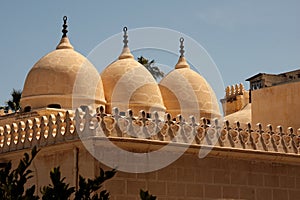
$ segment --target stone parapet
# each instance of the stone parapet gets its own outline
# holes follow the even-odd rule
[[[101,106],[93,115],[87,107],[84,112],[82,109],[78,109],[74,112],[69,111],[38,117],[0,126],[0,153],[10,152],[25,149],[31,148],[35,145],[39,147],[61,144],[70,141],[75,141],[84,138],[97,137],[95,138],[107,137],[113,139],[122,138],[132,142],[141,141],[142,143],[155,144],[159,143],[164,144],[172,143],[176,144],[191,145],[194,147],[209,146],[220,149],[234,149],[240,152],[255,151],[270,154],[278,153],[282,156],[288,156],[292,155],[297,156],[300,154],[300,129],[295,129],[290,127],[285,130],[282,126],[273,127],[271,124],[263,128],[261,124],[252,125],[251,123],[245,124],[236,123],[231,124],[227,121],[224,122],[217,119],[210,122],[203,117],[198,123],[192,116],[188,121],[184,119],[179,114],[174,121],[168,113],[165,120],[160,120],[157,113],[153,113],[151,118],[147,118],[146,113],[142,110],[137,117],[129,110],[126,116],[121,116],[117,108],[113,109],[113,113],[111,115],[104,113],[104,109]]]

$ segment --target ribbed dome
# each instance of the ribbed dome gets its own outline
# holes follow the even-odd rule
[[[183,45],[181,55],[174,69],[162,79],[159,85],[163,98],[164,104],[166,107],[166,112],[170,113],[175,118],[178,114],[182,114],[186,118],[192,115],[199,119],[201,117],[205,117],[209,119],[220,116],[219,108],[215,94],[210,86],[204,78],[193,70],[191,70],[183,55]]]
[[[45,56],[38,61],[29,72],[25,81],[24,87],[21,100],[21,107],[26,110],[48,107],[71,109],[81,105],[87,105],[94,106],[105,105],[105,101],[102,82],[95,67],[82,55],[74,50],[67,37],[63,36],[59,44],[56,49]]]
[[[161,115],[165,112],[165,108],[163,104],[162,97],[158,85],[148,70],[138,62],[134,58],[129,49],[126,43],[121,54],[117,60],[105,68],[101,75],[105,92],[105,97],[107,101],[107,106],[106,108],[107,112],[111,112],[113,107],[118,107],[122,112],[127,111],[127,109],[131,109],[136,115],[141,109],[148,113],[152,113],[154,111],[158,111]],[[124,38],[125,36],[127,40],[126,32]]]

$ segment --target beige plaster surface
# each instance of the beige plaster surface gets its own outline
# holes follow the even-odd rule
[[[291,126],[292,127],[300,127],[300,103],[299,99],[300,93],[300,82],[291,83],[268,87],[257,90],[251,91],[252,105],[252,111],[251,109],[253,123],[260,123],[264,126],[271,124],[275,126],[281,125],[286,129]]]
[[[126,112],[128,108],[129,109],[133,110],[134,113],[138,114],[140,110],[144,110],[149,113],[156,111],[160,112],[161,116],[165,112],[165,108],[162,99],[161,93],[158,86],[156,82],[148,70],[134,59],[130,52],[124,51],[120,56],[118,60],[107,66],[101,74],[101,78],[103,82],[106,101],[107,99],[107,104],[106,108],[108,113],[111,113],[113,107],[118,107],[120,111]]]
[[[70,46],[70,44],[67,38],[62,38],[62,39],[56,50],[51,52],[39,60],[33,67],[28,74],[26,78],[23,90],[21,102],[21,106],[23,109],[29,105],[32,109],[46,107],[50,104],[58,104],[65,109],[72,109],[74,101],[77,103],[83,99],[94,106],[105,105],[105,100],[102,82],[95,67],[83,56],[79,53],[73,50]]]

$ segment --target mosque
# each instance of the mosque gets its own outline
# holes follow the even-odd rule
[[[49,184],[49,172],[51,168],[59,166],[68,183],[78,189],[78,176],[93,177],[100,173],[100,168],[109,169],[117,167],[117,176],[105,183],[105,188],[109,190],[113,200],[138,199],[139,188],[148,190],[161,200],[176,199],[194,200],[199,199],[247,199],[254,200],[299,199],[300,189],[300,173],[298,169],[300,162],[300,113],[300,103],[298,99],[300,95],[300,70],[283,73],[277,75],[260,73],[247,79],[250,83],[250,90],[246,90],[242,84],[226,87],[225,95],[221,102],[224,115],[223,119],[214,91],[204,77],[191,69],[184,55],[184,39],[180,38],[180,56],[173,70],[157,83],[148,70],[135,60],[129,49],[128,42],[127,27],[123,29],[124,33],[123,48],[119,56],[100,73],[85,56],[75,51],[67,36],[67,17],[64,16],[63,35],[55,50],[42,57],[30,70],[25,81],[21,101],[21,111],[14,113],[1,113],[0,118],[0,164],[11,160],[15,163],[35,145],[41,150],[31,166],[35,176],[28,185],[35,184],[37,188]]]

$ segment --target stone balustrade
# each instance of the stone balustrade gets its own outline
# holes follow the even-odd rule
[[[118,109],[114,107],[112,115],[104,113],[104,109],[101,106],[94,115],[88,107],[84,111],[79,108],[74,112],[68,111],[30,119],[0,126],[0,153],[9,152],[24,149],[31,148],[36,145],[40,147],[78,140],[81,138],[96,137],[116,137],[132,139],[141,139],[149,141],[160,141],[198,145],[210,145],[221,148],[232,148],[246,151],[253,150],[273,153],[275,152],[283,154],[300,154],[300,129],[296,130],[290,127],[285,130],[281,126],[275,127],[271,125],[264,127],[260,124],[253,125],[249,124],[241,124],[238,122],[231,124],[227,121],[224,122],[217,119],[210,121],[203,118],[197,123],[192,116],[188,120],[179,115],[175,120],[167,113],[164,121],[160,119],[157,113],[153,113],[150,119],[146,117],[146,113],[142,110],[137,117],[129,110],[125,116],[120,115]]]

